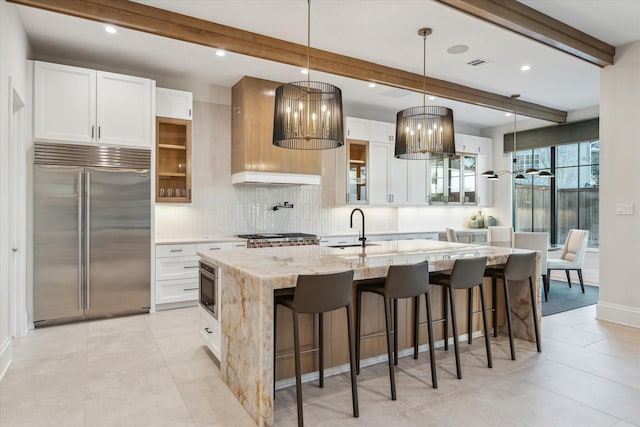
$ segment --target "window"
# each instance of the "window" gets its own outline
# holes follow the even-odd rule
[[[477,158],[475,155],[460,155],[438,160],[429,161],[429,170],[428,174],[429,186],[429,199],[431,204],[443,204],[447,203],[458,204],[477,204],[477,184],[476,180]]]
[[[599,141],[584,142],[515,152],[518,170],[524,170],[529,167],[552,171],[557,178],[551,180],[532,175],[528,175],[526,180],[514,182],[514,222],[516,231],[540,231],[550,233],[552,242],[565,242],[569,229],[576,228],[590,230],[588,246],[599,246]]]

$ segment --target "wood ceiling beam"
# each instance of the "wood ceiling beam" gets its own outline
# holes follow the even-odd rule
[[[183,41],[295,66],[307,65],[307,46],[297,44],[161,9],[125,0],[8,0],[9,2],[105,23]],[[418,92],[423,92],[423,75],[413,73],[317,49],[311,48],[310,69]],[[505,111],[512,111],[511,97],[497,94],[437,79],[426,77],[427,93],[440,97]],[[559,123],[566,123],[567,112],[536,104],[523,101],[518,103],[518,112],[526,116]]]
[[[440,3],[511,31],[537,41],[601,67],[612,65],[614,61],[615,47],[578,30],[564,23],[525,5],[515,0],[435,0]]]

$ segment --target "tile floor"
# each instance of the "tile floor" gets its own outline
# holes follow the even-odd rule
[[[640,426],[640,330],[594,320],[595,305],[543,318],[543,352],[538,355],[533,344],[519,341],[517,345],[517,361],[510,361],[507,338],[492,339],[494,369],[487,369],[482,338],[475,340],[472,346],[462,345],[463,380],[456,380],[453,353],[437,350],[439,389],[430,388],[428,357],[401,359],[397,371],[398,401],[390,401],[386,364],[363,368],[359,377],[360,419],[352,418],[348,375],[329,377],[322,391],[313,384],[304,385],[305,421],[308,426],[358,425],[368,426]],[[220,380],[219,371],[202,347],[197,330],[199,312],[195,307],[138,316],[39,329],[15,341],[14,362],[0,384],[0,426],[252,426],[253,422]],[[276,426],[296,426],[295,388],[278,391],[275,406]]]

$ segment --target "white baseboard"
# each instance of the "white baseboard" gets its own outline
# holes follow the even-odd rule
[[[0,381],[8,369],[12,361],[12,342],[11,338],[7,338],[2,344],[0,348]]]
[[[596,318],[599,320],[609,321],[615,323],[636,328],[640,328],[640,308],[611,303],[600,300],[597,305],[596,310]]]

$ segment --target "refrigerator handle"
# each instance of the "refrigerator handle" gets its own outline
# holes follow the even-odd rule
[[[91,196],[91,173],[87,171],[86,173],[85,182],[86,197],[85,232],[86,233],[85,240],[85,271],[86,293],[86,308],[87,312],[90,308],[90,238],[90,216],[91,208],[90,204]]]
[[[83,248],[82,249],[83,239],[83,224],[82,220],[83,216],[83,189],[82,182],[83,174],[82,172],[78,172],[78,239],[78,253],[81,260],[82,260]],[[82,276],[83,270],[82,268],[78,268],[78,309],[82,311]]]

